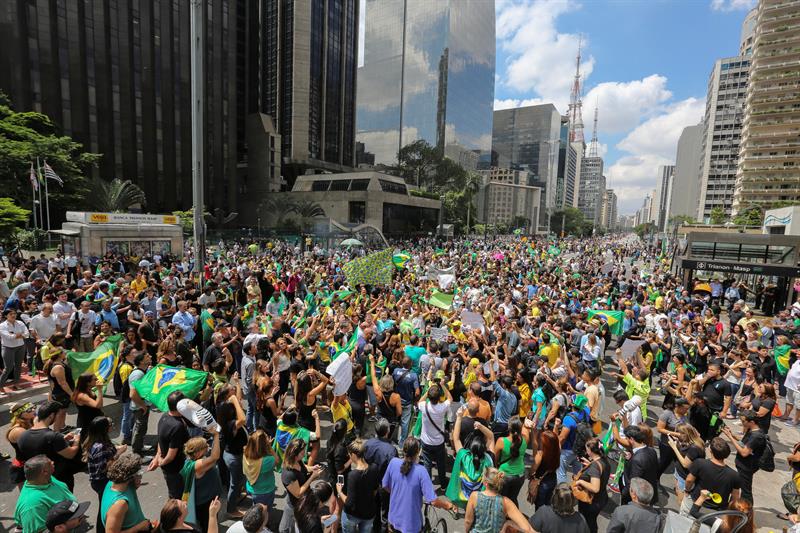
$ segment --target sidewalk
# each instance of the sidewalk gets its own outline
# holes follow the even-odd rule
[[[27,372],[23,372],[22,379],[15,384],[18,390],[13,390],[9,388],[9,383],[4,387],[8,395],[0,397],[0,402],[6,404],[14,403],[22,399],[49,391],[49,385],[46,379],[40,381],[40,376],[30,376]]]

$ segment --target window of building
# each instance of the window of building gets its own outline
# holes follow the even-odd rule
[[[336,180],[331,182],[330,191],[347,191],[349,188],[351,180]]]
[[[348,221],[349,223],[358,224],[364,223],[366,219],[366,202],[362,201],[349,201],[349,210]]]
[[[327,180],[317,180],[312,183],[312,191],[317,192],[322,192],[327,191],[329,187],[331,182]]]
[[[363,191],[367,190],[370,180],[368,179],[357,179],[351,181],[350,190],[353,191]]]
[[[382,191],[387,192],[399,194],[407,195],[407,190],[405,185],[397,183],[382,179],[379,179],[379,181]]]

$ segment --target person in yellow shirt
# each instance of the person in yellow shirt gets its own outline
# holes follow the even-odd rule
[[[541,338],[541,346],[538,354],[547,358],[549,367],[553,368],[558,360],[560,355],[560,346],[555,337],[548,332],[543,332]]]
[[[147,287],[147,282],[145,278],[143,273],[139,273],[136,278],[132,281],[130,286],[134,296],[138,295],[140,292],[144,291]]]

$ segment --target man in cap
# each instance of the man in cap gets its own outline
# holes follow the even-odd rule
[[[46,526],[49,532],[54,533],[73,533],[87,531],[92,528],[86,521],[86,512],[90,504],[89,502],[79,502],[71,500],[63,500],[53,506],[47,514],[46,521]]]

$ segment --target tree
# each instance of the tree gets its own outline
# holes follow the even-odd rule
[[[442,159],[438,151],[424,140],[420,139],[400,148],[398,155],[398,163],[397,170],[400,176],[404,178],[407,184],[414,185],[423,188],[429,180],[429,176],[440,162]]]
[[[26,224],[31,213],[31,211],[20,207],[15,203],[13,199],[6,197],[0,197],[0,241],[6,241],[12,237],[17,230]]]
[[[311,219],[316,218],[325,217],[325,210],[317,202],[309,201],[300,201],[292,205],[291,211],[299,216],[301,220],[301,230],[306,231],[307,228]]]
[[[762,208],[757,205],[749,205],[739,212],[733,220],[735,225],[752,226],[760,226],[762,223],[764,214]]]
[[[193,235],[194,219],[194,206],[188,210],[182,211],[173,211],[172,214],[177,217],[180,224],[185,235]],[[209,215],[208,211],[204,211],[204,217]]]
[[[572,207],[567,207],[554,213],[551,217],[551,231],[558,233],[562,231],[566,234],[579,235],[584,235],[584,218],[583,214],[579,209]]]
[[[644,238],[647,235],[653,232],[655,228],[655,225],[652,221],[637,225],[634,229],[634,231],[640,238]]]
[[[727,217],[723,208],[719,206],[712,208],[710,215],[710,220],[711,224],[718,225],[724,223]]]
[[[265,213],[265,220],[274,217],[274,222],[270,225],[273,227],[278,227],[285,217],[295,209],[295,202],[288,200],[285,195],[279,196],[270,195],[263,199],[256,210]]]
[[[530,220],[526,217],[517,215],[517,216],[513,217],[511,221],[510,226],[514,229],[522,229],[526,231],[529,229],[530,224]]]
[[[468,173],[465,185],[464,190],[467,195],[467,202],[466,233],[470,234],[471,213],[474,196],[480,190],[481,182],[481,176],[476,173]]]
[[[92,181],[92,193],[91,204],[94,210],[105,212],[122,212],[127,211],[134,205],[144,206],[146,202],[145,194],[141,188],[129,180],[122,180],[115,178],[111,182],[101,179],[96,179]]]
[[[696,220],[693,217],[685,215],[675,215],[669,219],[669,224],[672,226],[679,226],[683,224],[695,224]]]
[[[84,206],[94,208],[94,196],[87,202],[90,193],[85,176],[100,159],[101,155],[84,152],[81,144],[59,134],[56,126],[47,116],[40,113],[14,111],[8,97],[0,91],[0,186],[6,195],[14,200],[17,205],[32,205],[32,189],[29,179],[31,164],[46,161],[63,180],[64,185],[60,186],[51,180],[48,187],[51,218],[56,221],[62,220],[67,209]]]

